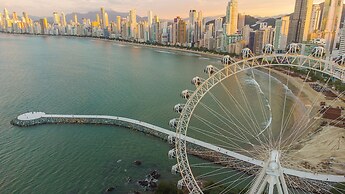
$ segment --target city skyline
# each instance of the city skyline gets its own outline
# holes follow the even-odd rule
[[[70,13],[76,12],[81,13],[85,13],[98,10],[98,7],[105,7],[106,10],[111,10],[121,12],[127,12],[131,9],[136,9],[139,16],[147,16],[147,11],[151,10],[164,19],[170,19],[177,16],[188,17],[188,11],[191,9],[203,10],[205,16],[215,16],[224,15],[224,11],[229,0],[216,0],[212,1],[200,0],[191,0],[187,2],[180,0],[174,1],[175,6],[172,6],[164,0],[160,1],[148,0],[137,1],[139,0],[126,1],[126,3],[116,0],[104,0],[100,1],[90,0],[83,0],[71,1],[63,0],[49,3],[49,4],[42,0],[28,0],[24,2],[17,0],[12,1],[2,2],[1,5],[6,8],[15,12],[21,12],[24,10],[30,13],[31,16],[44,17],[49,17],[55,11]],[[285,14],[289,14],[293,12],[295,0],[288,0],[283,2],[271,0],[260,0],[260,2],[253,0],[243,0],[238,3],[238,7],[241,12],[249,15],[265,17]],[[314,0],[314,3],[319,3],[323,0]],[[268,9],[271,7],[275,9]]]

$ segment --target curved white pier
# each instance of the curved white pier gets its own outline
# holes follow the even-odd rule
[[[51,114],[47,114],[43,112],[30,112],[18,116],[16,120],[23,122],[28,122],[37,120],[42,119],[101,119],[118,121],[132,124],[150,129],[166,136],[176,137],[176,132],[165,129],[148,123],[132,119],[121,117],[101,115],[67,115]],[[181,136],[180,138],[184,139],[188,142],[197,146],[220,153],[240,160],[254,165],[264,167],[265,163],[264,161],[254,159],[250,157],[243,155],[237,153],[214,145],[192,138],[191,137]],[[328,175],[322,174],[312,173],[291,169],[286,168],[282,168],[283,173],[289,175],[314,180],[330,182],[345,182],[345,176],[337,175]],[[22,126],[31,126],[29,124]]]

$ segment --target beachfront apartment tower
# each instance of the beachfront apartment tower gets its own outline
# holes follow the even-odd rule
[[[288,37],[288,44],[293,43],[291,42],[297,43],[301,43],[308,40],[308,38],[311,16],[312,8],[313,4],[313,0],[296,0],[294,11],[294,12],[290,18],[289,30]]]
[[[276,50],[285,50],[287,45],[287,41],[289,29],[290,16],[284,16],[279,19],[277,19],[275,24],[276,26],[274,37],[274,44],[273,44]]]
[[[236,0],[230,0],[228,3],[228,5],[226,11],[226,16],[225,27],[226,35],[231,35],[237,33],[238,14],[238,1]]]
[[[343,7],[343,0],[325,0],[322,16],[321,29],[321,31],[326,42],[325,49],[331,53],[332,51],[335,47],[335,41],[337,38],[340,26],[341,18]]]

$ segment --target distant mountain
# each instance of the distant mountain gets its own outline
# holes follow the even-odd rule
[[[66,21],[69,22],[69,21],[74,19],[74,15],[77,14],[78,20],[78,22],[82,22],[82,19],[85,18],[91,19],[91,21],[95,21],[96,19],[96,14],[99,14],[101,18],[100,11],[89,11],[91,12],[83,13],[79,13],[73,12],[75,13],[66,14]],[[123,17],[121,18],[125,18],[130,14],[127,12],[119,12],[111,10],[106,10],[106,11],[108,15],[109,21],[116,21],[116,17],[119,16]],[[143,17],[137,16],[137,21],[141,21],[148,17]],[[53,17],[47,17],[49,23],[53,22]]]

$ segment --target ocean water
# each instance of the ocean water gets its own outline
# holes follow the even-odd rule
[[[163,175],[160,180],[176,181],[180,178],[171,174],[170,169],[177,161],[167,159],[167,152],[172,148],[161,140],[132,130],[110,126],[78,125],[46,125],[27,128],[20,128],[10,125],[10,120],[22,113],[33,111],[41,111],[54,114],[95,114],[127,117],[147,122],[168,129],[168,120],[179,116],[171,110],[175,104],[186,102],[179,96],[182,90],[196,88],[189,83],[194,76],[206,77],[202,70],[209,64],[219,64],[219,60],[202,57],[200,55],[125,45],[103,40],[78,38],[25,36],[0,34],[0,193],[102,193],[109,187],[116,187],[116,193],[126,193],[137,190],[144,192],[135,182],[153,170],[157,170]],[[277,80],[272,86],[277,94],[271,102],[272,110],[268,104],[266,109],[273,111],[273,126],[280,127],[280,118],[285,91],[282,83]],[[247,94],[257,91],[257,85],[264,86],[260,89],[260,93],[267,93],[267,74],[256,72],[256,83],[243,72],[239,78]],[[247,95],[255,115],[261,115],[260,107],[256,107],[258,97],[265,103],[268,98],[260,95]],[[242,97],[233,79],[224,82],[240,101]],[[263,128],[272,121],[257,116]],[[132,163],[136,160],[140,160],[144,163],[138,167]],[[235,117],[241,118],[238,111],[234,110]],[[213,92],[217,93],[222,87],[216,87]],[[229,98],[224,94],[220,94],[221,99]],[[210,113],[199,111],[200,115]],[[134,181],[128,183],[128,176]],[[193,163],[201,162],[194,158]],[[201,102],[207,103],[208,97]],[[214,103],[209,106],[218,107]]]
[[[168,129],[168,121],[177,116],[172,110],[173,105],[183,101],[179,95],[184,88],[192,88],[189,81],[196,75],[202,75],[202,71],[207,64],[218,61],[200,59],[199,56],[162,52],[152,49],[120,45],[107,41],[76,38],[20,36],[0,34],[0,41],[0,193],[101,193],[110,186],[116,187],[116,193],[125,193],[136,190],[143,191],[134,182],[139,179],[143,179],[151,170],[157,169],[162,173],[162,180],[178,180],[179,178],[170,174],[171,167],[176,161],[169,160],[167,156],[170,146],[159,139],[126,129],[108,126],[66,125],[49,125],[26,128],[20,128],[10,125],[10,121],[19,114],[31,111],[43,111],[47,113],[72,114],[96,114],[122,116],[144,121]],[[142,166],[133,166],[134,160],[142,160]],[[133,183],[126,183],[128,176],[132,179]]]

